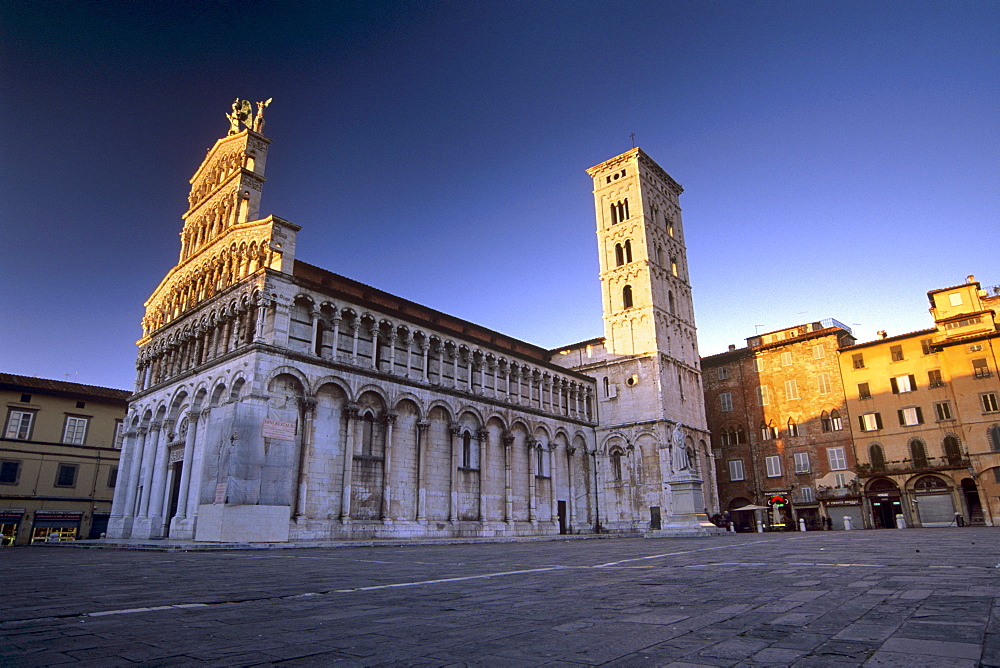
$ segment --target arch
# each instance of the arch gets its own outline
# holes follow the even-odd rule
[[[674,296],[672,291],[668,291],[668,310],[670,314],[676,314],[676,304]]]
[[[633,307],[633,293],[631,285],[625,285],[622,290],[622,299],[623,309],[628,309]]]
[[[616,266],[621,267],[624,263],[624,251],[622,245],[616,243],[614,249],[615,258],[615,262]]]
[[[869,482],[865,491],[872,493],[885,492],[899,494],[899,487],[893,480],[886,478],[876,478]]]
[[[624,255],[625,263],[630,263],[633,261],[632,256],[632,248],[630,240],[626,240],[623,247],[624,251]]]
[[[945,491],[951,488],[945,480],[938,476],[934,475],[922,475],[913,482],[913,489],[916,491]]]
[[[913,468],[927,468],[929,464],[925,445],[923,441],[917,438],[914,438],[909,441],[908,446],[910,457],[913,463]]]

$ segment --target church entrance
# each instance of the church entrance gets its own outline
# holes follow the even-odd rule
[[[557,503],[557,509],[560,535],[570,534],[568,522],[567,507],[566,501],[560,499]]]
[[[169,537],[170,523],[170,519],[174,517],[177,511],[181,481],[181,476],[183,465],[183,461],[176,461],[170,467],[170,500],[166,516],[165,529],[165,536]]]

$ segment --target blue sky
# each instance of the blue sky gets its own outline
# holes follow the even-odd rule
[[[0,3],[0,148],[0,209],[2,289],[0,293],[0,371],[131,389],[143,303],[176,260],[189,180],[208,147],[228,130],[224,116],[234,98],[273,99],[265,132],[272,140],[261,210],[300,224],[298,258],[539,345],[554,347],[603,334],[592,193],[585,169],[630,148],[630,137],[687,189],[681,200],[702,355],[714,354],[759,332],[832,316],[852,326],[861,340],[928,327],[926,291],[959,283],[973,273],[987,286],[1000,284],[996,260],[1000,139],[1000,2],[693,2],[122,3],[109,2]]]

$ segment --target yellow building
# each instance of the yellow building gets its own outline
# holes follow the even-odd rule
[[[841,349],[840,363],[852,424],[859,474],[863,483],[866,526],[880,528],[896,527],[898,515],[910,526],[931,527],[970,523],[993,525],[1000,520],[1000,385],[997,362],[1000,335],[996,321],[1000,292],[989,295],[971,275],[965,284],[927,292],[935,327],[889,338],[883,331],[879,339]]]
[[[107,526],[118,468],[123,422],[129,392],[75,383],[0,373],[0,397],[6,409],[0,449],[0,532],[3,546],[58,539],[98,538]]]

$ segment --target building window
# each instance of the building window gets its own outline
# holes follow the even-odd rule
[[[788,437],[795,437],[799,436],[799,429],[797,423],[790,417],[787,423],[787,431]]]
[[[628,201],[626,197],[625,199],[615,202],[610,205],[611,220],[613,225],[626,220],[629,216]]]
[[[813,491],[811,487],[800,487],[801,503],[812,503],[815,501]]]
[[[114,488],[116,485],[119,467],[114,465],[109,471],[107,482],[107,488]]]
[[[822,373],[816,376],[816,384],[819,390],[819,394],[830,394],[830,374],[826,373]]]
[[[806,452],[794,453],[794,457],[795,473],[800,474],[811,472],[811,467],[809,453]]]
[[[871,399],[872,395],[871,395],[869,383],[858,383],[858,395],[860,400]]]
[[[724,392],[719,395],[720,403],[720,408],[721,412],[733,412],[732,393],[730,392]]]
[[[1000,452],[1000,426],[993,426],[988,429],[988,438],[992,452]]]
[[[863,354],[859,353],[857,354],[853,354],[852,357],[853,369],[860,369],[865,368]]]
[[[909,442],[909,448],[914,467],[917,468],[927,468],[929,464],[925,447],[922,441],[915,439]]]
[[[734,482],[737,481],[742,481],[745,479],[743,461],[739,459],[734,460],[729,460],[728,464],[730,481]]]
[[[462,440],[462,457],[461,468],[472,469],[472,437],[470,432],[466,431],[463,435]]]
[[[922,339],[921,342],[922,351],[923,355],[929,355],[934,353],[932,346],[933,339]]]
[[[20,461],[8,460],[0,462],[0,484],[17,484],[21,467]]]
[[[847,470],[847,464],[844,447],[832,447],[827,449],[827,454],[830,467],[831,470]]]
[[[934,370],[928,370],[928,379],[929,387],[932,388],[942,387],[946,384],[943,381],[941,371],[936,369]]]
[[[968,351],[971,353],[975,352],[979,352],[983,351],[984,348],[982,344],[973,344],[968,347]]]
[[[68,464],[60,464],[58,468],[55,484],[56,487],[75,487],[78,468],[78,465]]]
[[[754,360],[754,370],[759,373],[764,371],[764,363],[762,358],[756,357]]]
[[[835,409],[830,412],[831,431],[839,431],[843,429],[843,422],[838,410]]]
[[[630,263],[633,261],[632,254],[632,249],[630,240],[626,240],[624,246],[624,254],[626,263]]]
[[[985,358],[980,358],[972,360],[973,369],[975,378],[986,378],[992,375],[989,369],[987,361]]]
[[[632,308],[633,302],[632,287],[629,285],[625,285],[622,291],[622,295],[623,309],[627,309]]]
[[[945,459],[948,465],[955,466],[961,465],[962,459],[961,451],[958,440],[953,436],[948,436],[943,439],[943,447]]]
[[[614,481],[622,481],[621,451],[617,450],[611,453],[611,459],[612,477]]]
[[[758,404],[762,406],[770,405],[770,388],[766,386],[758,386],[756,389]]]
[[[825,358],[825,346],[822,344],[814,344],[812,349],[813,351],[813,359],[821,359]]]
[[[766,471],[766,477],[781,477],[781,470],[780,457],[776,455],[765,457]]]
[[[890,346],[890,353],[892,361],[904,361],[903,353],[901,345]]]
[[[780,356],[780,361],[782,366],[791,366],[794,362],[792,353],[788,351],[783,351]]]
[[[31,435],[31,429],[33,422],[34,413],[30,411],[10,410],[8,417],[7,427],[5,431],[5,438],[9,439],[24,440],[28,440]]]
[[[786,400],[794,400],[799,399],[799,394],[797,386],[797,381],[794,379],[790,379],[785,381],[784,385]]]
[[[677,277],[679,273],[678,269],[677,258],[672,256],[670,259],[670,268],[671,274],[675,277]]]
[[[962,305],[962,297],[961,293],[953,293],[949,295],[950,306],[958,306]]]
[[[728,377],[728,367],[722,367],[717,368],[718,380],[726,380]]]
[[[113,441],[113,447],[120,450],[123,446],[124,436],[124,424],[122,420],[116,420]]]
[[[916,426],[924,423],[921,407],[909,407],[897,411],[900,426]]]
[[[997,394],[993,392],[981,394],[980,396],[984,414],[985,413],[993,413],[998,412],[998,403]]]
[[[860,431],[865,432],[874,431],[882,429],[883,425],[880,413],[874,412],[876,413],[868,413],[859,416]]]
[[[878,444],[872,444],[869,448],[869,458],[873,471],[885,471],[885,458],[883,448]]]
[[[624,253],[621,244],[615,244],[615,258],[616,266],[622,266],[624,263]]]
[[[761,423],[760,430],[762,440],[769,440],[778,438],[777,428],[774,426],[773,421],[769,424]]]
[[[746,432],[741,425],[736,428],[734,439],[734,444],[745,444],[747,441],[746,436]]]
[[[731,445],[733,443],[731,435],[731,432],[727,431],[723,428],[719,436],[720,443],[723,447]]]
[[[603,384],[604,394],[605,398],[610,398],[610,386],[609,379],[606,375],[603,379]]]
[[[835,473],[835,488],[842,488],[846,487],[846,473]]]
[[[540,446],[536,448],[536,476],[539,477],[546,478],[550,477],[549,456],[548,458],[549,452],[547,448]]]
[[[893,394],[900,394],[910,392],[916,390],[915,375],[904,375],[890,378],[890,382]]]
[[[89,418],[81,417],[67,416],[64,428],[62,443],[81,445],[85,443],[86,434]]]
[[[937,421],[944,421],[953,419],[949,401],[935,403],[935,410]]]

